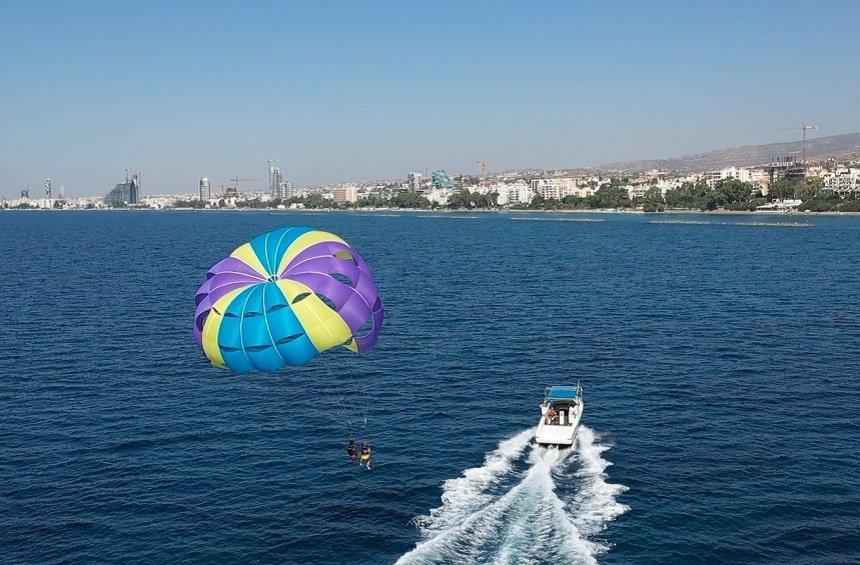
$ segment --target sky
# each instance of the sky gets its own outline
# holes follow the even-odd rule
[[[103,195],[131,168],[142,170],[143,194],[194,193],[200,176],[210,177],[214,189],[234,176],[261,180],[242,183],[248,188],[265,186],[270,158],[296,186],[374,179],[405,178],[408,171],[441,168],[457,173],[478,173],[477,160],[492,160],[492,169],[578,167],[614,161],[674,156],[733,146],[798,139],[802,122],[818,124],[820,136],[860,132],[860,2],[601,2],[224,2],[53,2],[0,0],[0,195],[11,198],[30,182],[38,193],[46,176],[72,196]]]

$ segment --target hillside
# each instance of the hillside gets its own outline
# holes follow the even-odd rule
[[[629,172],[644,171],[656,169],[684,172],[694,172],[733,166],[749,166],[769,162],[773,157],[789,155],[799,156],[801,151],[801,141],[752,146],[743,146],[678,157],[609,163],[594,168],[599,170]],[[809,139],[806,143],[806,155],[808,160],[816,160],[841,157],[860,154],[860,133],[854,133]]]

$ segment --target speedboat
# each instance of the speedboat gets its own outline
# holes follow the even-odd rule
[[[541,413],[541,418],[536,430],[535,439],[539,446],[543,447],[568,448],[573,445],[584,409],[584,396],[582,387],[579,383],[575,386],[561,385],[546,387],[544,400],[540,407]]]

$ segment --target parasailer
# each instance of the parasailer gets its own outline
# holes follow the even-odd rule
[[[208,271],[206,281],[197,292],[194,327],[197,343],[212,364],[239,372],[279,370],[285,366],[303,366],[324,351],[341,346],[357,353],[369,351],[377,342],[384,318],[383,306],[370,267],[354,249],[336,235],[308,227],[288,227],[258,236],[238,248]],[[370,470],[370,444],[365,440],[361,450],[351,438],[347,448],[348,457]],[[367,433],[366,407],[363,430]]]
[[[366,439],[362,446],[359,457],[359,464],[363,466],[368,470],[371,470],[372,454],[372,446]]]
[[[354,438],[350,438],[347,445],[346,451],[348,458],[354,461],[357,461],[359,456],[358,449],[355,442]]]
[[[336,235],[308,227],[288,227],[258,236],[238,248],[208,271],[206,281],[197,292],[194,328],[197,342],[206,356],[214,365],[242,372],[257,371],[274,371],[286,366],[304,365],[322,352],[340,346],[358,353],[367,351],[376,344],[383,322],[383,307],[370,267],[356,251]]]

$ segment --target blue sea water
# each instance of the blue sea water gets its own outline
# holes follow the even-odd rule
[[[860,222],[857,218],[576,214],[489,214],[193,212],[0,212],[0,349],[0,561],[11,563],[251,562],[292,563],[576,563],[843,563],[860,561],[860,436],[858,366],[860,359]],[[374,268],[387,311],[380,345],[365,356],[330,351],[303,368],[272,374],[235,375],[209,366],[195,345],[192,333],[193,296],[208,267],[256,234],[287,225],[309,225],[336,232],[358,248]],[[576,452],[562,461],[542,460],[529,443],[544,385],[581,379],[586,389],[586,410]],[[376,445],[373,471],[361,471],[344,457],[348,419]],[[796,222],[809,226],[761,225]]]

